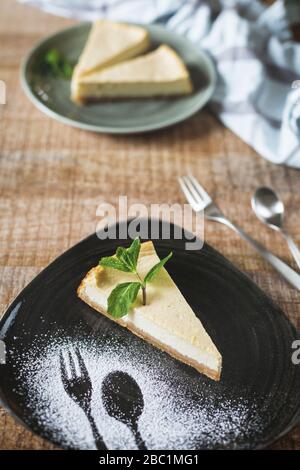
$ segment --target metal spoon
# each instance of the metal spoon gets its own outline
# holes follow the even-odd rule
[[[284,215],[284,205],[277,195],[272,189],[266,187],[262,187],[257,189],[251,200],[253,211],[260,220],[271,228],[281,233],[285,239],[294,258],[299,268],[300,268],[300,251],[293,240],[284,227],[283,221]]]
[[[104,406],[108,414],[129,427],[133,433],[139,450],[146,450],[147,448],[138,429],[138,421],[144,409],[144,402],[142,393],[140,388],[136,381],[127,373],[120,371],[115,371],[108,374],[105,378],[102,385],[102,397]]]

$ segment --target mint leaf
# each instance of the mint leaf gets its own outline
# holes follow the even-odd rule
[[[127,249],[127,253],[131,260],[136,270],[139,255],[141,246],[141,243],[139,238],[136,238],[132,243],[130,247]]]
[[[127,265],[131,272],[136,272],[138,258],[139,256],[141,244],[139,238],[136,238],[132,243],[129,248],[127,248],[119,247],[116,252],[116,256],[120,261],[126,265]]]
[[[61,60],[61,58],[60,54],[57,49],[50,49],[45,55],[45,61],[54,68],[54,69],[59,70],[59,64]]]
[[[65,59],[64,60],[61,66],[61,68],[62,76],[66,79],[71,79],[73,74],[73,69],[75,68],[71,65],[72,64]]]
[[[145,277],[144,280],[144,284],[148,283],[146,282],[151,282],[157,274],[165,264],[172,256],[172,252],[170,252],[168,256],[163,259],[158,263],[152,267]]]
[[[100,260],[99,264],[104,267],[107,267],[111,268],[125,272],[131,272],[131,269],[125,264],[122,261],[115,257],[104,257]]]
[[[118,285],[114,288],[110,295],[108,299],[108,307],[107,311],[115,318],[120,318],[126,315],[134,301],[135,301],[141,286],[140,282],[127,282]]]

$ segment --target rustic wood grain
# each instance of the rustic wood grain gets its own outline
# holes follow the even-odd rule
[[[269,164],[218,122],[207,109],[186,122],[169,129],[146,135],[125,137],[92,134],[62,125],[41,114],[26,98],[20,88],[19,75],[20,62],[31,47],[44,36],[69,25],[71,21],[54,17],[20,5],[11,0],[0,0],[0,79],[5,80],[8,92],[8,103],[0,108],[0,277],[0,315],[23,287],[44,267],[58,255],[95,230],[97,221],[96,206],[103,201],[116,204],[119,195],[127,195],[129,202],[158,203],[185,202],[178,188],[176,178],[190,168],[221,205],[228,216],[237,221],[247,231],[288,262],[292,259],[279,235],[262,226],[251,212],[250,197],[258,185],[268,185],[277,189],[288,207],[287,226],[300,245],[299,209],[300,205],[300,173],[295,170]],[[277,274],[236,235],[226,228],[214,223],[207,223],[205,230],[206,240],[252,277],[283,309],[295,325],[300,329],[300,295],[286,284]],[[54,449],[53,445],[35,436],[14,421],[5,411],[0,409],[0,449]],[[300,427],[271,447],[275,449],[300,449]]]

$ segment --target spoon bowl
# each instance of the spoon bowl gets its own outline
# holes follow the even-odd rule
[[[252,208],[257,217],[264,223],[271,228],[280,232],[285,239],[294,258],[299,268],[300,268],[300,251],[292,238],[284,227],[283,223],[284,215],[284,205],[277,195],[272,189],[266,187],[262,187],[257,189],[251,200]]]
[[[147,449],[138,429],[138,421],[144,410],[144,402],[142,392],[135,379],[125,372],[121,371],[115,371],[108,374],[105,378],[102,385],[102,395],[103,403],[108,415],[116,419],[129,427],[134,434],[137,446],[141,450]]]
[[[272,189],[266,187],[262,187],[257,189],[254,195],[251,200],[253,210],[256,215],[261,221],[269,226],[275,230],[282,230],[283,228],[284,205],[277,195]]]

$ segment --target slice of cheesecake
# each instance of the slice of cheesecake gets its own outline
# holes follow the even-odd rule
[[[78,288],[78,296],[89,305],[135,334],[179,360],[193,367],[216,381],[220,379],[222,363],[222,357],[199,319],[195,314],[165,269],[161,269],[154,280],[147,287],[147,304],[143,305],[140,293],[128,314],[120,318],[115,318],[107,313],[107,300],[111,292],[117,284],[134,280],[134,274],[118,271],[114,269],[97,266],[88,272]],[[142,243],[138,263],[138,271],[142,279],[159,260],[152,242]]]
[[[98,71],[104,68],[125,60],[129,59],[146,51],[150,45],[150,37],[147,30],[139,26],[113,22],[105,20],[98,20],[93,24],[87,41],[74,72],[75,77],[83,76],[95,71]]]
[[[193,90],[192,83],[187,68],[176,52],[167,45],[163,45],[155,50],[142,56],[129,60],[79,78],[73,83],[72,92],[72,97],[75,102],[81,102],[105,99],[120,98],[140,98],[181,95],[190,94]]]

